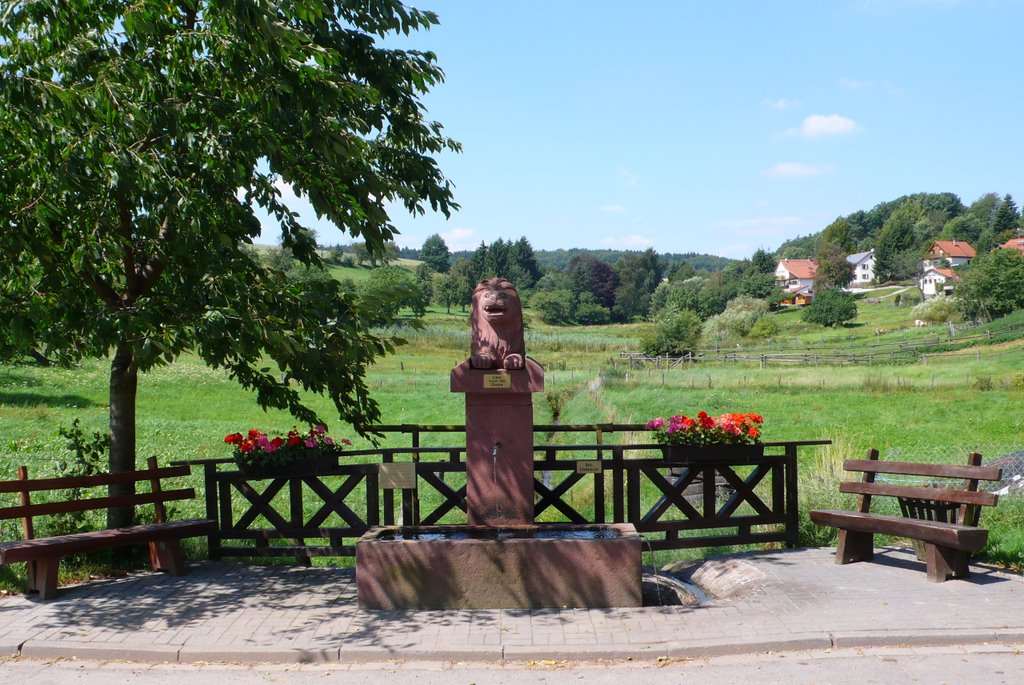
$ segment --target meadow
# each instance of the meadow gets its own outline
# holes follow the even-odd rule
[[[834,502],[838,466],[844,458],[858,458],[874,446],[887,458],[961,462],[970,451],[980,451],[987,460],[1024,448],[1024,341],[993,338],[996,342],[928,355],[927,361],[899,365],[785,366],[708,362],[669,368],[633,367],[618,354],[635,349],[647,323],[567,329],[547,326],[528,316],[527,349],[546,369],[546,393],[534,401],[536,424],[642,423],[653,417],[681,413],[741,411],[763,414],[765,441],[831,439],[832,446],[801,449],[801,510]],[[228,457],[224,435],[254,427],[284,434],[295,422],[286,413],[260,410],[250,393],[194,357],[185,356],[172,365],[149,372],[140,379],[138,398],[138,454],[155,455],[162,461]],[[12,478],[17,464],[27,464],[34,475],[52,474],[71,457],[59,432],[78,418],[86,434],[106,431],[108,366],[106,360],[87,360],[72,369],[44,368],[28,363],[0,365],[0,478]],[[448,372],[468,355],[468,312],[431,310],[421,330],[401,327],[388,331],[408,342],[369,370],[368,380],[385,424],[462,424],[464,398],[449,391]],[[850,326],[834,330],[803,324],[795,310],[776,312],[781,331],[776,341],[747,346],[759,349],[843,347],[906,343],[950,336],[946,329],[914,328],[909,306],[897,307],[884,294],[879,302],[860,302],[858,319]],[[1008,497],[982,520],[993,530],[988,558],[1011,566],[1024,567],[1024,504],[1021,497]],[[373,445],[332,420],[330,402],[310,397],[336,437],[351,437],[357,449]],[[1024,322],[1024,311],[969,332],[974,335]],[[830,544],[834,533],[806,525],[807,544]],[[423,445],[444,445],[459,437],[443,434],[428,436]],[[407,446],[408,436],[388,435],[382,446]],[[643,436],[624,436],[643,443]]]

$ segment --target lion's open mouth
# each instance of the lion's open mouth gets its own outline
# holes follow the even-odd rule
[[[494,303],[488,304],[483,307],[484,311],[488,314],[501,314],[505,313],[505,306],[500,303]]]

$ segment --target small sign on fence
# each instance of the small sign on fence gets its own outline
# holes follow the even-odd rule
[[[381,489],[404,490],[413,490],[417,488],[416,467],[416,463],[383,463],[379,465],[379,481]]]
[[[603,471],[602,460],[584,460],[576,462],[576,474],[597,474]]]

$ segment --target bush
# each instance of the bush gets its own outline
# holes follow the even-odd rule
[[[780,328],[778,323],[775,318],[768,316],[759,319],[750,330],[747,337],[755,339],[765,340],[773,338],[779,334]]]
[[[696,349],[701,333],[701,321],[697,314],[690,310],[683,310],[669,310],[663,313],[656,319],[654,329],[650,334],[641,340],[641,349],[644,354],[654,356],[668,355],[673,356],[681,356]]]
[[[941,324],[951,322],[958,322],[962,319],[960,313],[962,306],[956,298],[944,296],[939,296],[928,300],[923,301],[912,309],[911,315],[913,319],[918,319],[933,324]]]
[[[704,325],[702,333],[705,344],[722,343],[741,338],[747,337],[754,326],[769,314],[769,304],[765,301],[746,296],[739,296],[729,302],[724,312],[710,318]]]
[[[852,294],[835,289],[828,289],[815,296],[814,300],[802,313],[802,320],[809,323],[817,323],[827,327],[837,326],[852,320],[857,317],[857,307]]]

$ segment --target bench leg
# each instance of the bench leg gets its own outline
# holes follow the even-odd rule
[[[845,564],[853,562],[872,560],[874,555],[873,534],[864,532],[843,530],[841,528],[838,532],[838,540],[836,558],[836,564]]]
[[[185,568],[183,554],[181,549],[180,540],[176,539],[149,541],[150,563],[153,571],[165,571],[172,575],[179,576],[184,574]]]
[[[964,578],[969,577],[969,569],[968,564],[969,556],[967,552],[925,543],[925,553],[927,568],[927,577],[930,582],[944,582],[950,578]]]
[[[38,593],[38,599],[47,600],[56,596],[60,557],[45,557],[28,562],[28,573],[27,584],[29,593]]]

